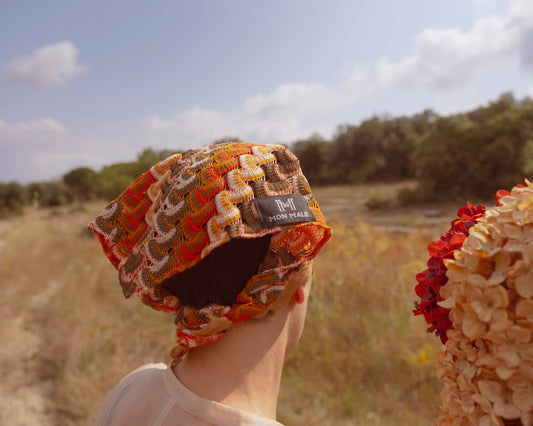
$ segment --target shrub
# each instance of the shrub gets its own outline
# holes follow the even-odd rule
[[[389,208],[391,204],[391,200],[386,198],[384,198],[380,195],[376,194],[372,194],[365,203],[365,206],[370,210],[376,210],[385,209]]]

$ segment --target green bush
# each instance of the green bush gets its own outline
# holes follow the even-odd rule
[[[25,192],[24,187],[19,184],[15,182],[11,182],[6,184],[0,184],[0,217],[5,217],[11,215],[18,214],[22,213],[25,202]]]
[[[370,210],[377,210],[386,209],[390,207],[391,205],[391,200],[389,199],[384,198],[380,195],[371,195],[365,203],[365,206]]]
[[[27,204],[34,204],[40,207],[56,207],[72,203],[74,201],[75,197],[71,189],[69,189],[65,183],[61,181],[53,181],[49,182],[44,182],[32,183],[26,186],[27,200]]]

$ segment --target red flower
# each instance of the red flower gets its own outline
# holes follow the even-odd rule
[[[455,250],[460,249],[469,233],[469,229],[485,214],[486,208],[482,205],[475,207],[469,202],[466,207],[461,208],[457,213],[459,219],[452,220],[450,229],[441,236],[440,240],[434,241],[427,246],[430,257],[427,264],[429,268],[416,275],[417,284],[414,291],[421,298],[420,302],[415,302],[414,315],[424,315],[425,320],[431,326],[426,330],[430,333],[434,332],[441,340],[443,344],[447,341],[446,331],[452,328],[452,324],[449,318],[449,309],[443,308],[437,304],[444,299],[440,295],[440,289],[448,280],[446,273],[447,269],[443,261],[445,259],[453,259]],[[500,197],[507,194],[500,193]]]
[[[500,199],[500,198],[504,196],[510,195],[512,194],[508,191],[504,190],[499,190],[496,192],[497,206],[501,206]],[[515,186],[517,187],[515,188],[525,188],[525,186],[521,184],[519,184]]]

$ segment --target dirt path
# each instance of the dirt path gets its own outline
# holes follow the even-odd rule
[[[17,317],[12,317],[12,313],[2,310],[2,316],[4,320],[2,326],[1,338],[3,342],[9,342],[8,345],[3,345],[0,350],[0,361],[4,365],[9,365],[9,369],[2,374],[2,383],[0,387],[0,408],[1,424],[19,426],[42,425],[54,425],[52,414],[48,405],[49,397],[53,391],[53,383],[49,380],[42,380],[39,374],[36,361],[41,343],[39,336],[26,329],[25,325],[28,320],[24,315]]]
[[[15,218],[0,221],[0,288],[6,302],[0,308],[2,323],[0,330],[0,401],[0,425],[21,426],[42,426],[55,425],[50,404],[50,400],[54,390],[54,382],[43,373],[43,365],[39,355],[44,343],[32,312],[48,302],[61,286],[57,281],[45,279],[39,281],[39,292],[28,292],[31,282],[37,278],[31,270],[31,264],[37,259],[43,257],[46,247],[37,241],[32,241],[32,236],[39,235],[37,231],[45,226],[43,220],[44,212],[28,211],[23,218]],[[20,251],[31,249],[25,265],[20,262]]]

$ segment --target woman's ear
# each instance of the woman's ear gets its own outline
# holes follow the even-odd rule
[[[298,286],[293,295],[294,300],[297,304],[301,304],[304,303],[306,295],[305,288],[304,290],[304,285],[299,285],[301,286]]]

